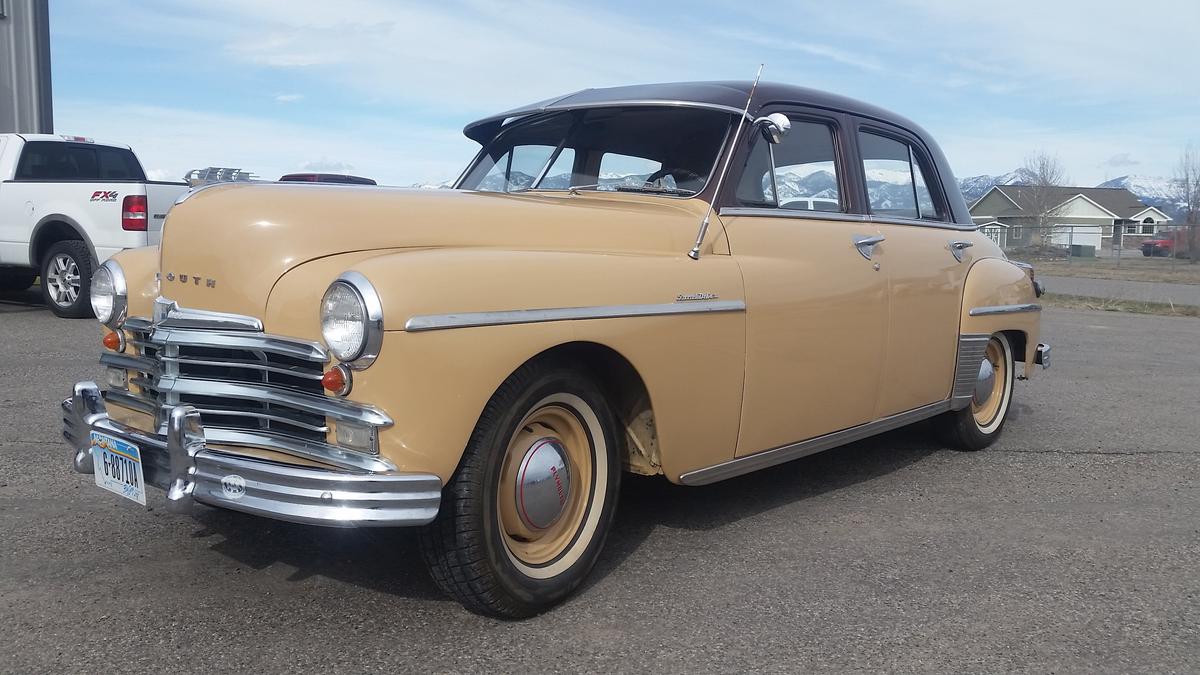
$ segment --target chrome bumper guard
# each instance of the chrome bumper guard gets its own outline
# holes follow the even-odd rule
[[[1035,363],[1045,369],[1050,367],[1050,356],[1051,348],[1049,344],[1039,343],[1036,349]]]
[[[360,473],[304,467],[230,455],[206,447],[200,415],[191,405],[171,408],[165,436],[144,432],[110,418],[98,386],[91,381],[75,384],[73,395],[62,402],[64,437],[75,451],[74,468],[79,473],[94,474],[90,432],[96,431],[136,445],[141,452],[145,481],[167,491],[167,510],[176,513],[189,513],[194,502],[292,522],[341,527],[387,526],[416,526],[432,522],[439,510],[442,484],[437,475],[409,473]]]

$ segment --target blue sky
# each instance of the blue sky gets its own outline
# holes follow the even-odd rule
[[[56,131],[129,143],[155,178],[177,179],[188,169],[212,165],[242,167],[269,179],[299,169],[362,174],[396,186],[455,178],[476,149],[460,132],[465,123],[490,113],[582,88],[646,82],[751,78],[759,62],[767,63],[763,78],[829,90],[895,110],[919,122],[939,140],[958,176],[1009,171],[1037,150],[1057,155],[1074,183],[1087,185],[1125,174],[1170,176],[1186,142],[1200,143],[1200,52],[1195,45],[1200,3],[1193,0],[979,3],[900,0],[746,3],[569,2],[452,0],[416,4],[383,0],[209,0],[204,2],[52,0],[50,8]]]

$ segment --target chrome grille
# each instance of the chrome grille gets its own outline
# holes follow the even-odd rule
[[[129,342],[137,359],[131,384],[142,390],[140,398],[154,407],[159,425],[165,423],[165,410],[180,404],[192,405],[200,412],[205,427],[271,432],[303,440],[325,441],[329,429],[325,415],[309,407],[292,405],[282,401],[289,394],[305,394],[325,399],[320,381],[327,359],[319,346],[273,337],[279,349],[253,339],[262,333],[235,334],[221,333],[220,346],[207,346],[204,331],[155,328],[150,322],[130,321],[125,325],[132,337]],[[250,385],[251,389],[234,390],[219,385]]]

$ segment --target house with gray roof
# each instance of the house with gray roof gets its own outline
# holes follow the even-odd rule
[[[1079,244],[1093,246],[1097,249],[1113,247],[1138,248],[1143,240],[1161,229],[1172,219],[1158,209],[1144,204],[1128,189],[1054,186],[995,185],[970,207],[971,218],[989,236],[1005,247],[1017,247],[1049,242],[1058,245]]]

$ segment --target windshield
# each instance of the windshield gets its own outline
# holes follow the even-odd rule
[[[678,107],[632,107],[628,108],[600,108],[552,113],[519,123],[500,133],[485,149],[457,187],[462,189],[499,192],[514,192],[530,190],[579,190],[632,191],[673,196],[691,196],[703,189],[714,167],[733,115],[713,110]]]

